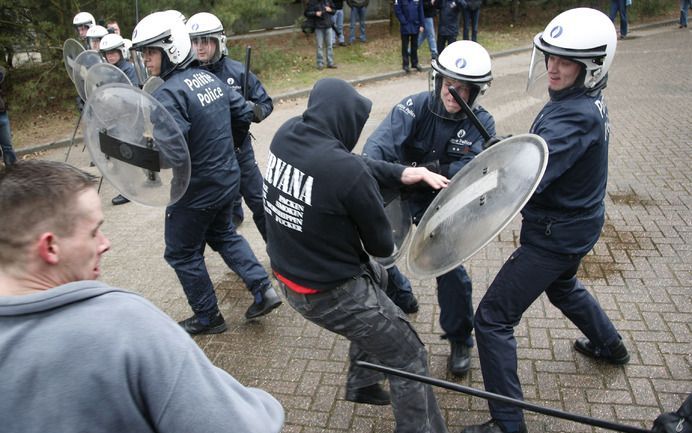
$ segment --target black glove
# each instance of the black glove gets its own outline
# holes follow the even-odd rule
[[[512,137],[511,133],[510,135],[500,136],[495,136],[490,138],[484,143],[483,148],[484,150],[490,147],[507,138],[508,138]]]
[[[433,160],[435,161],[431,161],[423,163],[419,163],[413,166],[421,167],[425,168],[432,172],[439,174],[441,173],[441,168],[439,160]]]
[[[248,106],[253,112],[253,117],[252,121],[257,123],[261,122],[264,118],[265,117],[262,109],[259,105],[254,103],[254,102],[248,100],[246,103]]]

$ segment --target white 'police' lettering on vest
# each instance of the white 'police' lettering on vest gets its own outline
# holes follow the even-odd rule
[[[222,89],[218,86],[214,88],[205,87],[209,84],[214,82],[214,79],[207,72],[199,72],[194,74],[192,79],[187,78],[183,80],[191,91],[196,91],[197,97],[202,107],[203,107],[221,98],[224,94]]]

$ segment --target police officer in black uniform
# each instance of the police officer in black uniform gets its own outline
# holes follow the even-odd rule
[[[552,20],[545,29],[534,38],[534,62],[529,78],[547,74],[550,99],[533,122],[530,132],[541,136],[548,144],[549,156],[546,171],[534,194],[524,208],[519,247],[507,260],[491,284],[479,305],[475,317],[476,335],[485,388],[491,392],[519,399],[523,396],[517,372],[517,346],[513,330],[531,304],[544,292],[552,303],[587,336],[576,340],[574,347],[579,353],[617,365],[629,362],[629,354],[616,329],[601,307],[576,276],[582,257],[587,254],[598,240],[605,216],[603,201],[606,191],[608,161],[609,119],[602,89],[606,86],[607,74],[615,53],[617,38],[612,22],[599,10],[579,8],[564,12]],[[489,401],[491,420],[484,424],[467,427],[464,433],[510,433],[527,431],[521,409],[513,405]]]
[[[233,91],[211,73],[198,67],[191,50],[191,42],[183,21],[168,11],[153,13],[139,22],[133,33],[133,47],[142,51],[149,74],[162,78],[165,82],[151,94],[172,114],[187,141],[191,160],[191,176],[188,189],[180,200],[166,209],[165,238],[166,246],[165,259],[174,268],[194,312],[193,316],[179,323],[189,334],[218,333],[226,331],[226,323],[218,308],[215,292],[204,262],[204,248],[206,244],[219,253],[230,268],[240,276],[253,295],[254,301],[245,314],[246,318],[253,318],[266,314],[282,303],[272,286],[267,274],[242,236],[237,233],[231,221],[233,199],[237,196],[241,174],[232,144],[246,139],[253,113],[240,94]]]
[[[446,47],[432,63],[435,76],[435,87],[433,91],[420,93],[406,98],[397,105],[367,140],[363,154],[371,158],[401,163],[426,166],[451,178],[456,173],[477,154],[481,152],[485,141],[480,133],[465,115],[448,90],[453,85],[461,97],[465,99],[490,135],[495,135],[494,119],[484,108],[477,104],[478,98],[487,88],[492,78],[490,57],[487,51],[477,43],[469,41],[458,41]],[[470,367],[470,349],[473,345],[473,313],[471,279],[462,265],[437,278],[437,291],[440,308],[440,324],[451,346],[448,368],[453,375],[464,375]],[[410,283],[395,266],[388,269],[389,277],[388,294],[407,314],[418,310],[417,302],[413,296]],[[418,190],[408,198],[414,222],[419,220],[434,198],[436,192],[431,190]]]
[[[257,77],[250,71],[245,77],[245,68],[243,64],[226,56],[226,38],[221,21],[211,13],[203,12],[194,15],[188,19],[186,26],[191,38],[193,47],[203,68],[208,69],[238,93],[244,94],[248,105],[252,108],[254,114],[252,121],[258,124],[273,112],[273,103],[267,92]],[[245,140],[235,148],[236,154],[241,171],[240,194],[234,202],[233,213],[233,221],[236,226],[243,222],[243,212],[241,198],[245,200],[253,215],[254,222],[263,239],[266,241],[266,234],[262,187],[262,176],[257,164],[249,133]],[[247,89],[242,88],[247,77]]]

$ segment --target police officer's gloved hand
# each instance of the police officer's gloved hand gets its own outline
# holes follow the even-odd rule
[[[484,143],[483,148],[484,150],[490,147],[507,138],[513,137],[510,133],[509,135],[501,136],[495,136],[490,138]]]
[[[419,163],[415,166],[425,168],[432,172],[439,174],[441,174],[441,168],[439,160],[433,160],[435,161],[431,161],[423,163]]]
[[[264,114],[262,108],[258,105],[251,101],[245,101],[248,106],[253,112],[253,122],[259,122],[263,120],[264,118]]]

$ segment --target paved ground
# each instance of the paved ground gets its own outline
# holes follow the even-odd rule
[[[607,91],[612,127],[606,226],[600,241],[584,261],[580,276],[615,322],[633,356],[629,365],[617,368],[595,362],[573,352],[572,341],[581,334],[543,296],[527,311],[516,331],[519,347],[519,373],[527,400],[565,410],[648,428],[658,413],[674,409],[692,389],[692,175],[692,124],[689,101],[692,94],[692,42],[689,31],[680,31],[672,26],[638,31],[619,45]],[[286,304],[263,319],[246,322],[242,316],[251,299],[239,279],[225,267],[217,255],[208,253],[208,265],[230,328],[225,334],[195,338],[214,362],[245,384],[266,389],[280,400],[288,412],[284,432],[376,433],[394,431],[391,408],[356,405],[343,400],[347,350],[346,341],[307,322]],[[132,204],[116,207],[110,205],[113,189],[105,183],[101,191],[106,214],[105,231],[114,245],[103,261],[103,281],[135,290],[150,299],[177,321],[190,314],[178,281],[163,260],[163,210]],[[481,103],[494,113],[500,134],[526,132],[543,101],[524,95],[528,51],[495,59],[493,67],[495,82]],[[438,309],[433,280],[413,281],[422,309],[411,318],[430,352],[431,375],[452,381],[445,368],[449,345],[439,339]],[[515,221],[467,264],[475,285],[474,300],[476,304],[506,257],[516,246],[519,221]],[[366,137],[394,104],[408,94],[427,89],[426,75],[417,74],[358,87],[360,91],[374,101],[374,109],[362,137]],[[452,433],[467,424],[485,421],[488,417],[486,401],[439,389],[436,393]],[[280,103],[271,117],[253,129],[260,166],[264,167],[268,144],[276,128],[288,118],[302,113],[306,102],[305,98]],[[530,432],[590,432],[589,427],[540,415],[526,415]],[[269,266],[263,243],[249,219],[241,228],[263,265]],[[478,358],[474,349],[471,372],[457,383],[483,388]],[[69,162],[87,169],[87,156],[75,148]],[[49,150],[44,157],[63,160],[65,149]]]

